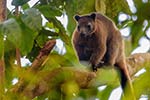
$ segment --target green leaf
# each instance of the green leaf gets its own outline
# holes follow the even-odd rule
[[[54,32],[59,33],[59,29],[55,26],[54,25],[52,22],[47,22],[45,26],[46,27],[47,27],[53,30]]]
[[[34,44],[31,51],[28,53],[26,58],[28,58],[31,62],[35,60],[35,56],[36,58],[39,53],[41,49],[38,45],[34,43]]]
[[[112,66],[108,67],[109,66],[102,68],[101,68],[98,70],[96,80],[98,82],[93,83],[94,86],[96,86],[100,84],[104,85],[105,84],[113,86],[118,86],[119,84],[119,76],[118,78],[119,74],[118,76],[118,71],[114,69],[113,68]]]
[[[134,49],[138,46],[138,42],[140,38],[144,35],[142,28],[143,28],[142,23],[143,25],[143,21],[141,21],[137,20],[134,24],[131,29],[131,33],[132,37],[131,40],[132,38],[131,44],[132,42],[132,49]]]
[[[44,33],[42,33],[38,35],[36,39],[36,41],[39,47],[40,45],[41,49],[46,42],[47,41],[49,40],[48,36]]]
[[[2,24],[0,24],[0,59],[2,59],[4,55],[4,35],[2,31]]]
[[[140,98],[140,97],[142,94],[147,95],[149,95],[150,91],[150,83],[149,85],[150,81],[149,77],[150,75],[149,70],[146,71],[146,72],[139,76],[134,79],[133,85],[135,89],[134,88],[136,95],[136,97],[139,98]],[[149,63],[148,67],[150,65]]]
[[[83,1],[78,1],[78,6],[79,4],[78,8],[78,12],[81,14],[86,14],[96,11],[95,8],[95,2],[97,1],[93,0],[81,0]],[[86,2],[86,3],[85,4],[85,2]]]
[[[40,34],[45,34],[47,36],[54,36],[52,37],[57,36],[58,36],[58,33],[54,32],[51,31],[43,28],[40,32]]]
[[[31,0],[13,0],[12,3],[12,5],[17,6],[21,6]]]
[[[25,10],[23,15],[22,16],[22,20],[25,24],[27,26],[31,29],[35,31],[37,31],[41,29],[42,27],[42,20],[41,13],[39,12],[40,11],[34,8],[30,8],[30,9]]]
[[[20,46],[22,34],[21,35],[22,31],[19,25],[15,19],[12,18],[8,20],[3,23],[3,31],[5,35],[6,35],[8,40],[13,43],[16,47],[19,47]]]
[[[61,10],[65,10],[63,9],[66,4],[65,3],[66,0],[54,0],[56,1],[50,0],[39,0],[41,5],[48,5],[52,7],[54,7]]]
[[[44,16],[49,18],[50,17],[61,16],[62,14],[62,13],[58,8],[48,5],[44,5],[40,6],[37,6],[37,7],[39,10]]]
[[[111,18],[113,19],[121,12],[128,13],[126,14],[131,14],[131,12],[129,8],[128,4],[126,0],[115,0],[112,2],[111,0],[107,0],[105,1],[106,5],[106,15]]]
[[[101,99],[104,100],[108,100],[110,96],[110,95],[114,88],[116,88],[116,86],[113,86],[109,85],[103,90],[98,92],[98,98],[101,100]]]
[[[70,61],[73,59],[66,58],[66,56],[61,55],[54,53],[52,54],[50,54],[47,60],[47,61],[44,66],[44,69],[49,70],[51,70],[55,68],[63,67],[66,66],[64,67],[72,66],[72,62]]]
[[[95,8],[97,12],[101,12],[103,14],[107,13],[106,12],[106,0],[95,0]]]
[[[126,50],[125,48],[125,53],[128,58],[129,54],[130,56],[132,51],[133,47],[132,49],[131,39],[126,40],[128,39],[124,40],[125,42],[125,46]]]
[[[20,46],[20,51],[21,49],[22,54],[26,55],[27,54],[31,51],[34,44],[34,41],[38,34],[38,32],[31,29],[24,24],[23,23],[20,25],[23,31],[22,34]]]
[[[30,7],[28,3],[25,4],[20,7],[24,10],[31,8]]]
[[[8,40],[9,41],[15,45],[15,47],[19,48],[22,54],[25,55],[30,52],[33,46],[34,40],[38,34],[38,32],[33,30],[29,28],[19,19],[18,18],[16,22],[16,20],[11,18],[11,19],[8,20],[4,22],[2,28],[3,26],[3,32],[6,36],[6,37]]]
[[[60,29],[59,30],[58,34],[63,41],[64,42],[67,44],[70,44],[71,42],[69,37],[66,33],[66,31],[64,27],[61,23],[60,21],[55,18],[48,18],[49,22],[53,23],[55,29],[58,28],[56,29]]]

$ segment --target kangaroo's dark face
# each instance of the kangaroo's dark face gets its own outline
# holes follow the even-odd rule
[[[81,37],[88,37],[92,35],[95,28],[95,20],[96,14],[90,14],[92,15],[82,16],[77,15],[75,16],[75,20],[76,20],[78,25],[77,26],[77,30],[79,33]]]

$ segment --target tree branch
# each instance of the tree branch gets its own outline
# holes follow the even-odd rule
[[[76,82],[79,87],[80,88],[84,89],[85,88],[89,88],[106,84],[112,84],[118,82],[119,85],[118,73],[113,67],[104,69],[102,68],[98,69],[97,73],[89,71],[80,69],[82,68],[68,67],[60,67],[62,68],[58,68],[51,71],[41,71],[37,73],[36,74],[33,79],[36,79],[31,81],[33,82],[27,82],[27,83],[23,88],[22,84],[24,84],[20,82],[14,86],[13,90],[12,88],[13,93],[18,93],[31,99],[35,97],[43,94],[47,92],[51,92],[55,89],[62,86],[65,82],[72,80]],[[136,72],[142,68],[143,68],[143,65],[148,64],[150,65],[150,54],[148,53],[144,53],[142,54],[134,54],[127,58],[128,68],[130,71],[130,75],[134,75]],[[43,54],[42,51],[41,52],[37,58],[32,65],[33,68],[30,69],[32,70],[38,69],[44,59],[41,59]],[[111,77],[108,81],[108,76],[109,78],[111,75]],[[42,60],[41,62],[39,59],[39,58]],[[37,65],[38,67],[34,66]],[[47,51],[46,54],[48,54]]]
[[[144,67],[150,67],[150,66],[146,66],[149,65],[150,65],[150,53],[136,53],[138,54],[134,54],[129,57],[127,57],[126,62],[127,60],[127,65],[130,75],[131,76],[132,76],[138,71]]]
[[[55,46],[56,42],[55,40],[49,40],[40,51],[40,53],[39,54],[33,62],[30,68],[30,70],[33,70],[31,71],[35,70],[34,71],[40,69],[41,65],[47,57],[48,56],[50,52],[53,48]]]

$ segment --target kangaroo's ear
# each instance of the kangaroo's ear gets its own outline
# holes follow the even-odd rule
[[[77,22],[81,17],[79,15],[75,15],[74,18]]]
[[[94,21],[96,17],[96,13],[93,13],[90,15],[90,19],[91,17]]]

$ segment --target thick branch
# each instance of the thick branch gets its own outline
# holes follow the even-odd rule
[[[138,54],[134,54],[129,57],[126,59],[127,63],[128,71],[129,69],[130,76],[132,76],[138,71],[144,67],[150,67],[150,66],[147,65],[150,65],[150,53],[136,53]]]
[[[36,81],[36,84],[28,84],[28,85],[22,92],[24,95],[30,98],[34,98],[34,97],[38,96],[47,92],[51,92],[56,89],[61,87],[62,84],[68,81],[74,80],[75,81],[76,81],[80,88],[86,88],[88,87],[87,83],[89,84],[90,81],[95,77],[96,77],[96,74],[93,72],[82,71],[78,69],[76,69],[72,67],[66,68],[68,67],[64,68],[66,67],[62,68],[59,68],[54,70],[50,72],[42,72],[38,73],[38,76],[34,79],[38,79],[40,80]]]
[[[51,92],[55,89],[56,89],[66,82],[72,80],[73,80],[77,83],[80,88],[89,88],[95,86],[99,86],[105,84],[112,84],[118,82],[118,84],[119,84],[117,71],[112,67],[111,68],[103,69],[102,68],[97,71],[96,73],[94,72],[87,71],[80,68],[70,67],[61,67],[63,68],[58,68],[51,71],[46,72],[44,71],[36,73],[37,74],[34,79],[36,79],[36,81],[32,82],[35,84],[28,83],[25,87],[21,87],[21,85],[19,85],[23,83],[18,84],[14,87],[13,91],[17,93],[21,92],[23,95],[29,98],[33,98],[47,92]],[[133,75],[135,72],[143,67],[142,65],[146,65],[144,64],[146,63],[150,65],[150,54],[148,53],[144,53],[146,54],[134,54],[127,58],[128,67],[130,71],[130,75]],[[22,91],[14,91],[18,89],[15,88],[21,88],[19,87],[23,88]],[[109,81],[108,79],[109,77]]]

